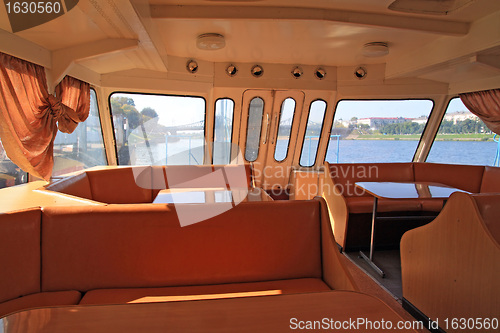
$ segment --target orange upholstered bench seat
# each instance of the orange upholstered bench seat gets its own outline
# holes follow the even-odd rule
[[[100,289],[88,291],[79,304],[116,304],[135,303],[160,302],[190,300],[215,299],[274,295],[328,291],[332,289],[319,278],[304,278],[296,279],[258,282],[238,283],[211,285],[152,288]]]
[[[114,204],[143,203],[151,203],[160,190],[171,188],[201,188],[205,187],[216,188],[249,188],[253,187],[253,171],[251,163],[240,165],[180,165],[158,166],[137,166],[115,167],[93,170],[88,170],[78,174],[64,178],[47,185],[43,189],[103,203]]]
[[[73,291],[45,292],[41,292],[23,296],[1,303],[0,304],[0,318],[8,314],[14,312],[31,308],[54,306],[78,305],[82,297],[81,292],[72,290]]]
[[[222,203],[173,205],[169,204],[125,204],[48,207],[0,215],[0,259],[5,264],[7,274],[0,274],[0,315],[28,308],[58,305],[93,304],[111,304],[223,298],[346,290],[357,290],[341,259],[334,240],[324,200],[317,199],[312,201],[244,202],[231,209],[188,226],[182,226],[177,213],[179,209],[199,210],[208,207],[214,210],[225,207]]]
[[[324,163],[323,196],[327,202],[334,227],[334,232],[337,243],[343,248],[352,249],[365,246],[369,243],[369,216],[373,209],[373,197],[355,186],[355,182],[419,182],[438,183],[454,187],[472,193],[485,193],[500,192],[500,168],[471,165],[463,165],[411,162],[413,163],[356,163],[334,164]],[[427,212],[440,212],[445,202],[439,199],[426,199],[394,200],[380,198],[378,202],[378,212],[386,213],[391,212]],[[352,243],[348,238],[355,239]]]
[[[0,261],[2,265],[0,276],[0,317],[6,314],[23,309],[35,307],[78,304],[81,298],[81,292],[73,290],[59,290],[52,292],[42,292],[40,279],[41,273],[41,213],[40,208],[0,214]]]

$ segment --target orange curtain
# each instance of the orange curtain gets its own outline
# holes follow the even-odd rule
[[[0,136],[7,156],[16,164],[25,171],[37,177],[49,180],[51,176],[53,165],[53,144],[58,129],[67,133],[73,132],[79,122],[84,121],[88,116],[90,105],[90,88],[89,84],[70,77],[65,77],[61,83],[56,87],[57,98],[48,92],[44,67],[4,54],[0,52]]]
[[[471,112],[479,117],[485,124],[488,128],[497,134],[500,134],[500,88],[491,90],[468,93],[464,93],[459,95],[464,104]]]

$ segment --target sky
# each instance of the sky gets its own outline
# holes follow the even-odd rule
[[[390,100],[368,101],[359,101],[343,100],[338,103],[335,120],[349,120],[353,117],[357,117],[359,119],[373,117],[393,117],[416,118],[423,116],[429,116],[433,106],[433,102],[430,100]],[[453,98],[448,107],[447,112],[466,111],[467,109],[461,101],[460,98]]]
[[[423,116],[429,116],[434,103],[430,100],[371,100],[358,101],[350,100],[341,100],[338,104],[335,116],[335,120],[349,120],[353,117],[357,117],[358,119],[372,117],[394,117],[417,118]],[[206,104],[204,98],[177,96],[155,95],[129,94],[115,94],[115,96],[122,95],[133,98],[138,112],[149,106],[156,110],[160,118],[159,123],[166,126],[194,123],[204,119],[204,115]],[[324,103],[317,101],[313,105],[310,120],[318,123],[322,122],[323,115]],[[449,112],[467,110],[459,98],[452,100],[449,106]]]
[[[159,124],[166,126],[194,123],[205,119],[205,101],[203,98],[178,96],[155,95],[137,94],[123,94],[113,94],[114,97],[123,96],[133,98],[136,108],[139,112],[148,107],[153,109],[159,114]]]

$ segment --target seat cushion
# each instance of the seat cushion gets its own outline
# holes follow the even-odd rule
[[[196,286],[154,288],[107,289],[100,289],[87,292],[82,299],[80,304],[116,304],[131,303],[162,302],[188,300],[214,299],[285,294],[327,291],[331,290],[321,279],[315,278],[283,280],[249,283],[242,283]]]
[[[1,265],[0,272],[0,302],[2,302],[25,295],[40,292],[40,230],[41,212],[39,208],[0,214],[0,261]]]
[[[10,313],[31,308],[50,306],[54,306],[77,305],[81,299],[81,293],[77,291],[72,290],[70,291],[44,292],[32,294],[17,298],[6,302],[0,303],[0,318]]]
[[[379,199],[377,212],[407,211],[418,211],[422,210],[422,206],[419,200],[399,200]],[[374,201],[373,197],[347,197],[346,200],[349,211],[349,213],[353,214],[368,213],[372,213],[373,209]]]
[[[487,166],[484,168],[484,172],[481,184],[480,191],[482,193],[500,193],[500,168],[498,167],[493,167]]]

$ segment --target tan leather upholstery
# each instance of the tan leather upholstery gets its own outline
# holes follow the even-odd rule
[[[430,163],[413,163],[414,168],[415,180],[417,182],[434,182],[447,185],[473,193],[478,193],[480,190],[481,181],[483,176],[484,166],[444,164]]]
[[[153,287],[244,282],[305,278],[321,278],[320,206],[318,201],[305,202],[274,202],[242,203],[230,210],[211,219],[186,227],[180,227],[174,208],[166,205],[128,205],[84,207],[48,207],[43,209],[42,258],[44,265],[42,275],[42,290],[47,291],[76,289],[82,291],[101,288]]]
[[[250,163],[242,165],[193,165],[189,166],[175,165],[163,166],[164,172],[166,188],[175,188],[180,187],[184,188],[211,187],[241,187],[245,188],[252,187],[252,172]]]
[[[468,165],[456,165],[432,163],[373,163],[333,164],[325,163],[324,169],[330,172],[325,174],[325,179],[322,194],[328,205],[337,243],[343,248],[346,246],[349,220],[350,214],[367,214],[372,212],[373,206],[373,197],[361,191],[354,186],[355,182],[369,182],[373,181],[384,182],[432,182],[444,184],[474,193],[483,192],[500,192],[500,168]],[[401,200],[391,200],[379,199],[378,212],[403,211],[416,211],[439,212],[443,207],[444,201],[439,199]]]
[[[126,301],[164,301],[184,299],[204,299],[328,291],[333,289],[344,290],[358,290],[342,261],[334,240],[324,200],[317,199],[312,201],[246,202],[207,220],[181,228],[175,208],[188,208],[193,211],[208,207],[216,208],[222,204],[185,205],[127,204],[49,207],[0,215],[0,259],[5,269],[0,276],[0,314],[35,307],[78,304],[82,292],[88,292],[85,303],[113,303]]]
[[[34,308],[50,306],[54,306],[77,305],[81,298],[81,293],[73,290],[71,291],[43,292],[24,296],[10,300],[0,304],[0,317],[16,311]]]
[[[0,302],[2,302],[25,295],[40,292],[40,226],[41,214],[40,209],[31,209],[29,210],[0,214],[0,261],[1,265],[0,272]]]
[[[481,193],[500,193],[500,168],[498,167],[494,167],[486,166],[484,170],[484,173],[482,179],[480,190]]]
[[[320,279],[312,278],[298,279],[230,284],[209,285],[154,288],[105,289],[94,290],[87,292],[79,304],[113,304],[136,303],[190,300],[212,299],[272,295],[328,291],[332,290]]]
[[[45,186],[45,189],[105,203],[115,204],[138,203],[151,203],[160,190],[174,187],[191,188],[248,188],[253,187],[253,172],[251,163],[242,165],[189,165],[120,167],[98,170],[90,170],[77,175],[68,177]]]
[[[391,200],[379,199],[377,212],[405,211],[417,211],[421,210],[421,202],[416,200]],[[374,201],[373,197],[366,197],[347,197],[346,201],[349,208],[349,213],[353,214],[368,213],[372,213],[373,209]]]
[[[83,172],[79,174],[74,176],[64,178],[56,182],[50,184],[45,188],[48,190],[59,192],[91,200],[92,196],[89,179],[87,173]]]
[[[122,168],[98,170],[87,172],[91,187],[92,199],[96,201],[115,204],[124,203],[148,203],[152,202],[151,167],[135,167],[133,168]]]
[[[500,243],[500,222],[499,224],[500,216],[500,195],[490,194],[483,194],[479,195],[474,195],[473,197],[477,205],[481,215],[486,227],[492,236],[499,245]]]
[[[356,189],[355,184],[357,182],[375,182],[390,181],[394,182],[413,181],[414,177],[412,163],[361,163],[357,164],[327,164],[330,166],[324,170],[329,171],[329,175],[333,180],[342,195],[346,197],[359,196],[371,196]]]

